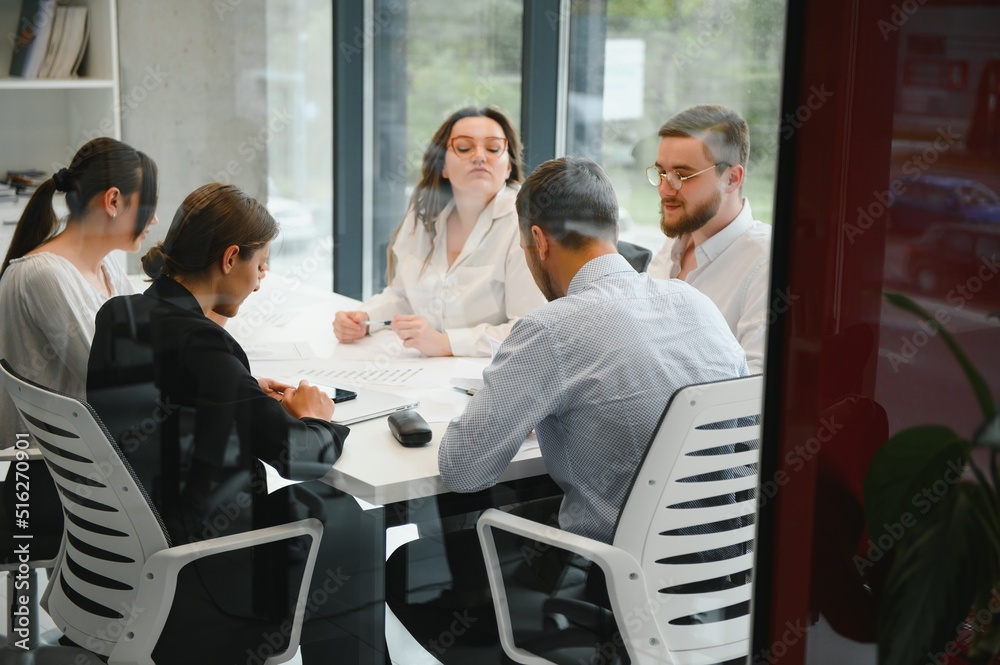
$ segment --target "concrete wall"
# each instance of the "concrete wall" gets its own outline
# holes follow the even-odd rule
[[[158,213],[160,223],[151,233],[146,246],[162,238],[181,200],[196,187],[214,180],[232,182],[264,202],[267,194],[267,128],[282,119],[269,118],[266,85],[267,28],[265,0],[118,0],[119,52],[121,83],[122,140],[149,154],[159,167],[160,195]],[[129,272],[137,271],[140,254],[129,256]]]

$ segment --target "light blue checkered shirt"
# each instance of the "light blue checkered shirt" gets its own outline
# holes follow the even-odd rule
[[[708,297],[679,280],[662,280],[636,273],[620,254],[606,254],[585,264],[571,281],[567,296],[538,307],[516,323],[484,374],[484,386],[471,401],[463,414],[449,425],[439,449],[439,468],[445,484],[455,492],[472,492],[494,485],[533,427],[549,474],[565,491],[559,517],[561,528],[609,543],[635,472],[670,396],[682,386],[748,375],[745,355],[720,312]]]

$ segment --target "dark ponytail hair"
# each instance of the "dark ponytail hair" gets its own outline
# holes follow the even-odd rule
[[[79,149],[68,168],[63,168],[39,186],[30,199],[17,224],[6,256],[0,270],[0,277],[12,260],[22,257],[52,237],[58,229],[58,220],[53,209],[52,201],[55,191],[65,192],[70,219],[79,221],[83,218],[92,199],[115,186],[127,197],[139,191],[139,204],[134,237],[140,235],[155,212],[158,194],[156,165],[148,156],[120,141],[105,136],[90,141]]]
[[[172,277],[199,276],[222,257],[228,247],[235,245],[240,248],[239,259],[248,260],[259,249],[278,236],[279,225],[261,203],[233,185],[211,183],[197,189],[186,197],[176,212],[164,240],[153,247],[142,258],[143,271],[152,279],[163,275]]]

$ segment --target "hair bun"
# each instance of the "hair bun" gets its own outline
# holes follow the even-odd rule
[[[163,250],[163,243],[159,242],[152,246],[142,258],[141,261],[144,273],[151,278],[158,278],[166,273],[166,268],[167,258]]]
[[[72,187],[72,181],[73,177],[71,171],[67,168],[62,168],[51,177],[55,185],[55,190],[62,192],[68,192]]]

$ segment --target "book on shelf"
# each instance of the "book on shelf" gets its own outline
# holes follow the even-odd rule
[[[84,58],[89,40],[90,26],[87,7],[56,4],[56,0],[23,0],[20,24],[22,29],[18,36],[10,71],[11,75],[26,78],[70,78],[76,76]],[[25,17],[30,14],[38,17],[36,21],[28,21]]]
[[[86,7],[74,6],[59,6],[57,10],[57,18],[55,22],[59,26],[58,38],[55,27],[53,31],[53,53],[50,68],[39,76],[48,78],[69,78],[76,75],[86,50],[89,38],[89,28],[88,11]]]
[[[83,25],[84,34],[82,40],[78,49],[75,61],[71,69],[70,75],[76,77],[81,67],[89,45],[90,32],[91,28],[90,19],[84,7],[83,19],[84,27]]]
[[[65,29],[66,7],[57,5],[52,22],[52,27],[47,49],[40,69],[38,73],[38,78],[45,78],[49,77],[60,41],[62,33]]]
[[[47,53],[57,7],[56,0],[22,0],[20,14],[16,28],[13,34],[14,45],[9,73],[11,77],[37,78]]]

